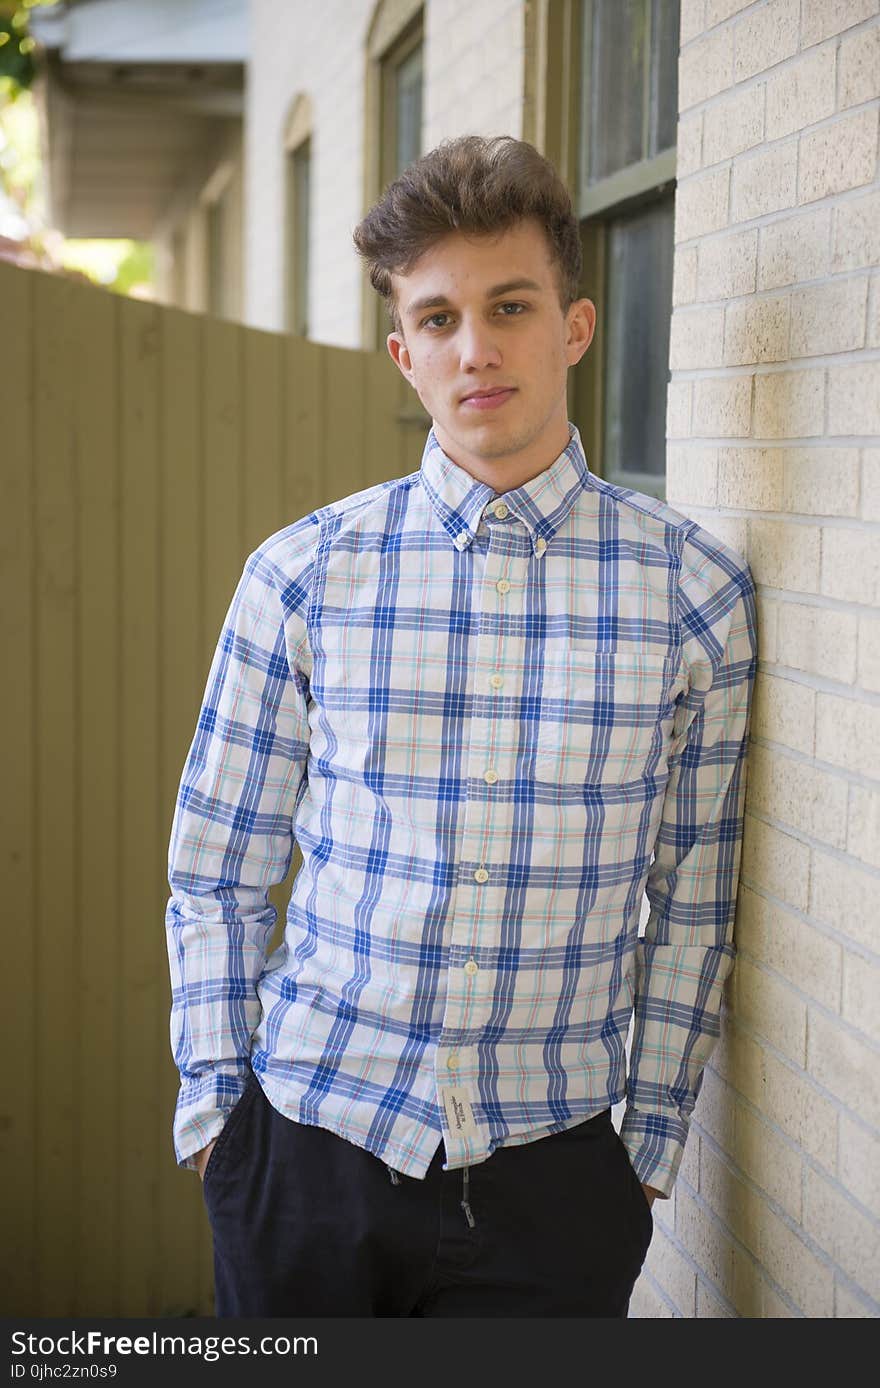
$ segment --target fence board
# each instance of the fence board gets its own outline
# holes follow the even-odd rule
[[[34,418],[37,558],[36,671],[34,702],[38,728],[35,776],[37,831],[34,925],[37,947],[34,1004],[37,1021],[37,1069],[38,1117],[36,1139],[39,1283],[41,1299],[64,1315],[73,1314],[75,1291],[70,1272],[77,1260],[77,1202],[83,1179],[77,1160],[77,1059],[81,1010],[77,1007],[79,945],[77,916],[77,771],[76,674],[79,655],[76,604],[77,567],[75,518],[77,505],[75,411],[70,339],[77,285],[43,275],[35,284],[33,351],[35,378]]]
[[[22,1315],[38,1303],[36,1201],[37,1105],[37,1020],[30,980],[37,978],[35,913],[37,857],[35,785],[36,781],[36,539],[34,531],[33,340],[32,296],[35,280],[0,262],[0,298],[10,326],[11,348],[4,360],[4,438],[0,458],[0,605],[4,646],[9,654],[8,671],[12,677],[2,680],[2,719],[9,733],[4,750],[5,793],[0,799],[0,840],[3,846],[3,893],[7,925],[4,935],[4,957],[9,979],[16,980],[4,1003],[4,1052],[15,1061],[6,1068],[0,1103],[0,1147],[4,1200],[4,1248],[10,1274],[6,1279],[8,1315]]]
[[[156,1146],[151,1137],[159,1124],[158,1079],[159,1060],[153,1043],[157,1011],[166,1000],[164,942],[159,930],[164,899],[159,872],[163,852],[158,833],[160,817],[158,765],[159,733],[158,547],[159,525],[159,350],[158,309],[143,303],[125,300],[120,304],[121,406],[120,451],[121,473],[121,599],[122,603],[121,764],[123,802],[121,860],[123,887],[118,924],[121,954],[120,980],[125,1002],[119,1048],[124,1073],[120,1088],[121,1160],[119,1180],[124,1223],[120,1265],[119,1314],[153,1313],[157,1294],[156,1224],[158,1215]]]
[[[195,731],[195,721],[207,674],[203,664],[204,598],[203,587],[204,519],[201,506],[204,480],[200,411],[193,406],[201,397],[201,318],[172,309],[160,312],[161,337],[160,436],[161,467],[160,654],[160,787],[163,915],[168,896],[165,862],[176,794],[184,761]],[[210,1237],[197,1178],[175,1166],[171,1128],[180,1079],[172,1057],[169,1036],[170,980],[166,972],[155,1044],[159,1058],[159,1120],[155,1135],[159,1181],[159,1266],[162,1271],[158,1311],[159,1315],[212,1314],[212,1277],[209,1263]]]
[[[123,918],[119,827],[122,802],[119,776],[120,702],[120,628],[123,615],[119,604],[118,298],[80,286],[71,306],[72,356],[69,369],[74,386],[78,471],[78,503],[74,512],[79,560],[77,595],[79,634],[77,737],[81,770],[77,785],[77,813],[80,829],[77,913],[79,921],[78,999],[82,1026],[77,1077],[78,1150],[81,1175],[77,1244],[81,1259],[75,1280],[77,1316],[101,1310],[108,1275],[118,1287],[121,1239],[120,1208],[114,1176],[120,1169],[118,1102],[121,1013],[119,926]]]

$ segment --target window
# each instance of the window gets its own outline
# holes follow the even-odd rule
[[[312,103],[309,95],[301,91],[292,102],[286,124],[284,138],[284,322],[286,331],[305,337],[309,332],[309,263],[312,139]]]
[[[608,481],[661,497],[665,496],[666,404],[672,299],[675,147],[678,102],[679,0],[581,0],[580,12],[577,201],[584,243],[584,294],[597,304],[597,334],[581,365],[580,416],[588,421],[589,464]]]
[[[286,215],[287,237],[286,259],[287,265],[286,326],[288,331],[301,336],[308,336],[309,237],[310,203],[311,140],[306,138],[294,149],[286,152]]]
[[[406,167],[422,154],[424,31],[423,8],[419,0],[376,0],[366,33],[365,45],[364,166],[364,214],[378,199],[386,187]],[[390,321],[366,275],[362,275],[361,342],[365,348],[385,354]],[[412,409],[420,424],[430,418],[420,406]]]

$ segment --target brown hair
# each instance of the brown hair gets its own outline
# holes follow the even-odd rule
[[[498,234],[527,217],[536,218],[544,228],[552,263],[556,269],[559,300],[564,314],[580,293],[582,255],[579,228],[567,188],[553,165],[533,145],[506,135],[491,137],[468,135],[447,139],[408,166],[385,190],[352,235],[358,254],[366,261],[372,286],[384,298],[394,331],[402,331],[391,274],[408,274],[422,254],[454,229],[471,234]]]

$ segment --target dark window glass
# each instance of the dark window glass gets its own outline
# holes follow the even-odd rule
[[[662,477],[665,472],[666,412],[674,239],[674,200],[669,196],[608,222],[606,302],[605,419],[603,446],[604,476],[610,481],[639,488],[636,480],[628,481],[625,474],[648,474]]]

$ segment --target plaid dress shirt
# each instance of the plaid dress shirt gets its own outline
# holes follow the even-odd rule
[[[292,1120],[326,1127],[412,1177],[423,1177],[442,1139],[447,1170],[481,1162],[498,1147],[537,1140],[626,1099],[621,1133],[638,1178],[667,1195],[673,1187],[705,1064],[718,1036],[722,986],[734,959],[733,928],[741,850],[751,699],[757,656],[754,584],[746,562],[719,539],[660,500],[604,482],[588,470],[578,429],[569,423],[569,444],[546,471],[501,496],[452,461],[429,431],[419,470],[318,509],[266,539],[248,558],[224,623],[179,789],[171,833],[166,931],[172,985],[171,1046],[182,1078],[174,1123],[175,1159],[183,1166],[221,1130],[252,1066],[273,1106]],[[275,915],[266,891],[288,874],[295,837],[302,851],[280,946],[267,956]],[[646,891],[651,912],[639,937],[640,906]]]

